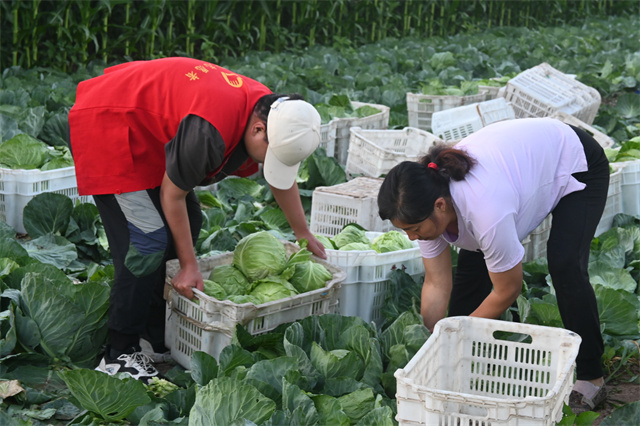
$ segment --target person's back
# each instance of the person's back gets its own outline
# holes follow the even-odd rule
[[[477,229],[490,226],[506,214],[513,214],[519,238],[522,239],[538,226],[564,195],[584,188],[584,185],[571,176],[573,173],[585,171],[587,166],[583,148],[576,134],[566,125],[558,121],[544,118],[510,120],[492,124],[463,139],[456,147],[469,153],[477,161],[462,181],[451,181],[450,189],[452,196],[465,218],[474,223]]]
[[[159,185],[164,173],[164,145],[175,136],[182,119],[190,114],[197,115],[213,125],[227,144],[227,156],[242,138],[243,131],[258,99],[272,92],[259,82],[236,74],[217,65],[190,58],[166,58],[150,61],[138,61],[107,68],[104,75],[82,82],[78,86],[76,101],[69,114],[71,144],[76,166],[79,193],[83,195],[127,192],[151,188]]]

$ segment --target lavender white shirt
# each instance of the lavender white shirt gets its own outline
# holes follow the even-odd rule
[[[528,118],[498,122],[485,127],[461,140],[455,147],[464,150],[477,161],[462,181],[451,181],[450,190],[458,222],[458,236],[444,234],[436,240],[419,242],[423,258],[433,258],[452,245],[468,250],[481,250],[484,254],[488,270],[492,272],[504,272],[518,264],[524,256],[524,248],[520,242],[553,210],[563,196],[584,189],[585,185],[574,178],[571,174],[588,170],[583,146],[575,132],[566,124],[550,118]]]

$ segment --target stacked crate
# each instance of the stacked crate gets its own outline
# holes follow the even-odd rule
[[[320,146],[325,147],[328,156],[333,157],[343,166],[346,164],[350,139],[350,127],[359,127],[365,129],[387,129],[389,121],[390,107],[384,105],[358,102],[351,102],[353,110],[364,106],[368,106],[379,110],[381,112],[364,117],[333,118],[329,123],[322,125],[321,130],[321,141]]]
[[[557,111],[550,115],[550,117],[561,121],[572,126],[579,128],[583,130],[589,134],[604,148],[611,148],[615,143],[613,139],[607,135],[581,120],[567,113],[561,111]]]
[[[326,250],[327,261],[345,271],[346,277],[342,283],[339,292],[339,314],[346,316],[357,316],[368,322],[372,321],[380,325],[383,321],[382,310],[390,283],[390,274],[395,269],[403,270],[418,282],[422,282],[424,275],[424,266],[418,243],[414,241],[411,248],[384,253],[379,253],[373,250],[351,250],[347,251],[333,250]],[[371,241],[376,237],[382,234],[381,232],[365,232],[366,237]]]
[[[515,112],[509,103],[503,98],[497,98],[491,100],[435,112],[432,118],[432,131],[438,137],[446,141],[457,141],[492,123],[505,120],[510,120],[515,118]]]
[[[565,74],[555,69],[545,62],[521,73],[509,81],[505,87],[503,96],[513,107],[517,118],[536,117],[545,117],[557,112],[564,112],[577,118],[589,125],[593,123],[601,102],[601,97],[598,91],[580,82],[570,75]]]
[[[395,229],[389,220],[381,220],[378,214],[377,197],[383,179],[367,177],[358,177],[347,182],[332,186],[317,187],[313,192],[312,197],[310,227],[311,233],[331,237],[337,235],[345,226],[351,223],[355,223],[370,231],[383,232]]]
[[[432,116],[435,112],[470,104],[485,101],[487,98],[487,92],[481,90],[478,94],[462,96],[450,95],[429,95],[407,92],[406,99],[409,127],[413,127],[428,131],[432,130]]]
[[[92,202],[92,196],[79,196],[77,186],[75,171],[75,166],[56,169],[43,171],[36,169],[32,170],[0,168],[0,218],[15,229],[19,233],[26,232],[23,223],[23,209],[37,195],[48,192],[66,195],[73,201]]]
[[[606,231],[611,229],[615,215],[623,212],[622,195],[622,176],[623,168],[618,163],[614,163],[610,166],[613,170],[610,175],[610,179],[606,204],[600,221],[597,227],[595,234],[596,237]]]
[[[361,175],[372,177],[379,177],[388,173],[391,168],[402,161],[417,161],[421,156],[425,155],[430,147],[443,141],[430,133],[416,128],[406,127],[401,130],[366,130],[359,127],[352,127],[347,160],[345,170],[350,176]]]

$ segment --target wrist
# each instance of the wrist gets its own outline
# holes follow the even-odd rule
[[[303,238],[307,238],[308,236],[313,235],[309,229],[309,228],[305,226],[303,229],[294,230],[294,233],[297,239]]]
[[[180,258],[179,260],[180,268],[183,270],[191,271],[199,269],[198,263],[196,258],[195,255],[194,256],[190,256],[186,258]]]

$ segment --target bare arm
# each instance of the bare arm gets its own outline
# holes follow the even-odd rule
[[[421,298],[421,313],[425,325],[431,332],[438,321],[446,316],[447,311],[452,288],[452,267],[450,250],[448,248],[435,258],[423,258],[423,262],[425,267],[425,278],[422,289]]]
[[[522,287],[523,274],[522,263],[520,262],[514,267],[506,272],[496,273],[489,272],[490,277],[493,284],[493,291],[489,294],[475,311],[470,314],[470,316],[494,319],[500,317],[501,314],[506,311],[517,298],[521,291]]]
[[[281,190],[271,186],[271,190],[278,204],[283,211],[298,241],[305,238],[308,242],[307,249],[314,254],[322,258],[326,258],[324,247],[311,232],[308,227],[307,221],[300,198],[297,183],[287,190]]]
[[[190,299],[193,298],[192,288],[195,287],[202,291],[203,287],[203,278],[199,270],[193,244],[186,204],[186,196],[188,192],[183,190],[175,185],[168,177],[165,173],[161,187],[160,194],[160,198],[163,210],[173,238],[176,251],[180,265],[180,270],[172,280],[173,287],[181,294]]]

